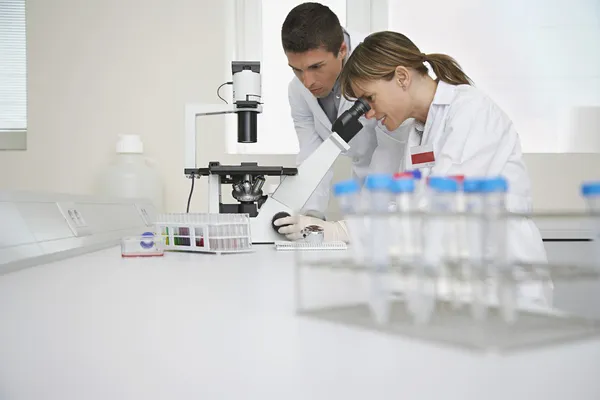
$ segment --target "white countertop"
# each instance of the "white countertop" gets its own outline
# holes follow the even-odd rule
[[[598,400],[600,396],[600,340],[592,340],[504,355],[481,354],[298,316],[294,314],[293,254],[262,247],[253,254],[219,256],[202,254],[169,253],[160,259],[121,259],[118,247],[24,270],[0,277],[0,400],[184,399],[446,399],[475,400],[556,399]]]

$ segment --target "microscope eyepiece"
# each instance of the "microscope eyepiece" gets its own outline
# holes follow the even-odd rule
[[[368,103],[367,101],[362,98],[358,98],[355,102],[354,104],[348,111],[354,113],[352,114],[357,114],[357,118],[367,113],[371,108]]]
[[[359,118],[361,117],[371,109],[367,101],[362,98],[358,98],[350,108],[340,115],[336,121],[335,120],[332,126],[332,131],[336,132],[343,139],[348,143],[362,128],[364,126],[359,122]]]

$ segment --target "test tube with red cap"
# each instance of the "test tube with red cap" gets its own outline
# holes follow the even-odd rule
[[[414,177],[412,173],[413,172],[397,172],[399,173],[395,173],[393,176],[394,179],[413,179]]]
[[[461,185],[463,184],[465,179],[465,175],[450,175],[449,178],[456,180],[459,185]]]

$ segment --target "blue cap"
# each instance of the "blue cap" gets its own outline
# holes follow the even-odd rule
[[[480,191],[481,190],[480,185],[481,187],[482,179],[480,178],[466,178],[463,182],[463,191],[466,193],[475,193]]]
[[[583,196],[596,196],[600,195],[600,181],[595,181],[597,182],[587,182],[583,183],[581,187],[581,191]]]
[[[393,180],[391,175],[385,174],[373,174],[366,177],[365,183],[365,187],[370,190],[388,190]]]
[[[413,175],[414,179],[419,180],[422,178],[422,174],[420,170],[419,169],[415,169],[415,170],[410,171]]]
[[[482,193],[501,192],[506,192],[508,189],[508,184],[505,178],[501,177],[495,177],[493,178],[487,178],[481,179],[479,187]]]
[[[455,179],[442,177],[429,177],[429,187],[437,191],[442,192],[458,192],[458,183]]]
[[[145,232],[140,236],[142,236],[142,240],[140,242],[140,246],[145,249],[149,249],[153,247],[154,245],[154,241],[152,240],[154,237],[154,233],[152,232]]]
[[[413,192],[415,187],[415,183],[413,179],[402,178],[400,179],[395,179],[391,182],[390,189],[392,192],[397,193]]]
[[[334,184],[333,191],[334,189],[334,196],[353,194],[359,192],[360,188],[357,181],[353,180],[344,180]]]

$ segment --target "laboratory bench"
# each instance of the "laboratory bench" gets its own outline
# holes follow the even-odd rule
[[[0,277],[0,400],[188,399],[436,399],[478,400],[555,399],[600,400],[600,339],[590,339],[506,354],[481,353],[310,318],[294,313],[294,253],[277,251],[271,246],[255,246],[254,253],[221,255],[167,252],[164,257],[123,259],[118,246],[14,272]],[[589,258],[590,242],[548,242],[547,247],[551,258],[579,256]]]

